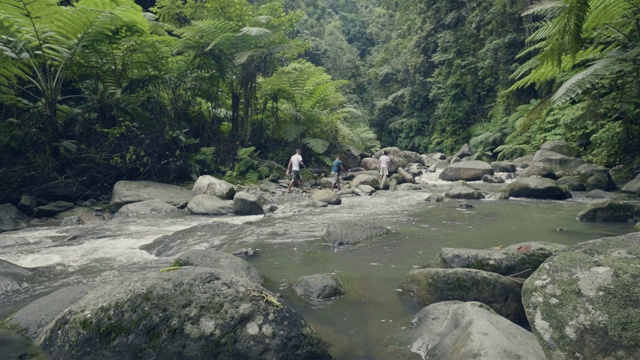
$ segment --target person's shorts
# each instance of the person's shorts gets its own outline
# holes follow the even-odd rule
[[[340,182],[340,180],[339,173],[333,172],[331,172],[332,185],[333,184],[339,184]]]
[[[298,170],[293,170],[291,175],[291,179],[294,180],[301,180],[300,171]]]
[[[380,170],[380,175],[383,176],[389,175],[388,174],[388,168],[386,167],[381,167]]]

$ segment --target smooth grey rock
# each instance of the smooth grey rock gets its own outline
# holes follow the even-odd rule
[[[578,220],[589,222],[634,222],[640,219],[640,204],[635,203],[611,200],[603,200],[590,203],[587,208],[578,214]]]
[[[440,175],[439,179],[447,181],[458,181],[456,180],[474,181],[481,180],[482,176],[487,174],[492,175],[494,174],[494,170],[488,163],[477,160],[460,162],[449,165]]]
[[[498,184],[501,183],[505,183],[505,181],[502,177],[498,176],[494,176],[490,175],[486,174],[488,175],[484,175],[481,180],[486,183],[494,183]]]
[[[500,249],[493,248],[489,249],[442,248],[437,258],[430,266],[441,268],[470,268],[497,273],[504,276],[515,275],[520,278],[527,278],[549,257],[565,249],[565,245],[541,242],[528,242],[511,245]]]
[[[408,162],[406,163],[420,163],[421,159],[420,154],[416,152],[408,151],[401,151],[400,155],[399,156],[403,158]]]
[[[217,269],[189,266],[170,271],[149,270],[93,290],[54,321],[44,334],[40,345],[52,359],[204,359],[330,359],[324,343],[299,315],[269,291],[243,277]]]
[[[15,230],[22,228],[26,226],[20,219],[21,218],[21,214],[18,209],[12,204],[7,203],[5,204],[0,204],[0,233],[4,231],[8,231]]]
[[[626,183],[622,188],[622,192],[627,193],[628,193],[640,196],[640,174],[638,174],[634,179]]]
[[[360,167],[361,167],[366,170],[378,170],[380,163],[379,159],[373,158],[363,158],[360,163]]]
[[[466,157],[471,156],[475,154],[475,151],[470,148],[469,144],[464,144],[461,148],[454,156],[460,159],[462,159]]]
[[[385,343],[385,359],[392,359],[420,360],[429,359],[452,360],[465,359],[486,359],[505,360],[509,359],[530,360],[545,360],[544,352],[532,333],[498,315],[487,305],[477,302],[444,301],[427,306],[418,312],[412,319],[407,329],[393,333]]]
[[[369,196],[377,191],[371,186],[367,185],[360,185],[354,189],[354,193],[359,196]]]
[[[445,199],[445,197],[441,195],[437,194],[429,194],[425,199],[425,201],[430,202],[437,202],[435,203],[443,202]]]
[[[136,216],[152,214],[165,214],[173,212],[179,212],[179,210],[174,206],[164,202],[160,200],[145,200],[139,202],[131,203],[123,206],[114,214],[114,218],[119,218]]]
[[[586,191],[596,190],[597,189],[607,191],[614,190],[616,186],[609,173],[607,168],[591,164],[584,164],[574,171],[573,174],[579,178],[581,183],[585,184]]]
[[[578,158],[568,156],[551,151],[547,150],[539,150],[534,154],[533,161],[535,163],[546,163],[550,165],[554,172],[563,171],[567,173],[572,173],[581,166],[587,163],[583,160]]]
[[[26,286],[36,278],[38,274],[36,270],[22,267],[7,261],[0,259],[0,295]]]
[[[550,258],[525,282],[522,292],[524,306],[531,326],[548,359],[552,360],[605,359],[637,359],[640,355],[640,344],[638,337],[640,326],[640,294],[638,285],[640,278],[640,232],[594,240],[574,245]]]
[[[539,199],[547,199],[564,200],[572,197],[571,193],[564,187],[559,186],[554,180],[549,179],[538,176],[529,176],[531,177],[518,178],[506,186],[504,192],[510,197],[530,198]]]
[[[83,223],[82,222],[79,216],[69,216],[71,217],[67,217],[63,218],[62,223],[61,221],[61,226],[71,226],[80,225]]]
[[[586,197],[590,199],[615,199],[625,196],[618,193],[615,193],[609,192],[602,190],[592,190],[585,194]]]
[[[240,275],[245,277],[256,284],[263,284],[263,278],[259,271],[246,261],[232,254],[224,253],[226,252],[210,249],[203,250],[197,249],[193,249],[185,252],[176,257],[173,264],[177,266],[198,266],[222,270],[236,275]]]
[[[556,181],[558,185],[567,187],[569,190],[574,191],[585,191],[586,189],[585,185],[581,182],[579,176],[567,176],[561,178]]]
[[[376,189],[380,187],[380,183],[379,180],[380,176],[378,175],[362,174],[358,174],[351,182],[351,186],[355,188],[359,186],[360,185],[368,185]]]
[[[313,275],[305,276],[298,279],[296,283],[292,287],[296,294],[301,297],[314,301],[320,301],[334,299],[342,296],[346,294],[346,290],[343,284],[333,276],[325,274],[315,274]]]
[[[58,316],[68,308],[98,286],[97,284],[81,284],[83,285],[70,286],[59,289],[30,303],[13,314],[5,323],[10,327],[20,329],[27,337],[35,341],[43,334],[47,326]]]
[[[261,204],[265,201],[260,196],[243,191],[238,193],[234,196],[233,203],[233,211],[235,215],[263,215],[264,211]]]
[[[333,222],[328,225],[323,238],[324,242],[332,245],[333,246],[341,246],[345,245],[350,246],[354,246],[367,239],[388,233],[389,231],[385,226],[374,223],[342,221],[343,222]]]
[[[221,247],[226,244],[225,240],[231,235],[239,230],[242,225],[229,223],[216,222],[214,223],[197,225],[162,236],[147,244],[140,246],[140,249],[158,257],[172,257],[191,249],[197,248],[214,248]]]
[[[224,200],[231,200],[235,196],[236,190],[234,186],[226,181],[219,179],[209,175],[203,175],[198,178],[193,186],[192,191],[195,195],[204,194],[208,195],[212,195]]]
[[[495,273],[472,269],[457,268],[453,269],[436,269],[430,268],[412,270],[404,276],[400,288],[406,293],[416,298],[421,304],[426,305],[448,300],[471,301],[478,301],[487,305],[502,316],[518,324],[526,323],[525,313],[521,303],[520,288],[514,281]]]
[[[233,213],[233,201],[229,200],[223,200],[217,196],[204,194],[198,194],[188,204],[186,208],[191,214],[200,215],[224,215]]]
[[[341,204],[342,201],[339,195],[338,195],[334,192],[330,190],[322,189],[324,190],[319,190],[314,192],[311,196],[311,199],[315,201],[319,201],[332,205],[337,205]]]
[[[493,168],[495,172],[515,173],[517,169],[515,163],[504,161],[497,161],[490,163]]]
[[[544,162],[534,163],[522,171],[520,175],[522,177],[538,176],[554,180],[558,178],[557,174],[555,172],[554,168],[551,164]]]
[[[194,195],[191,191],[182,187],[173,185],[149,181],[127,181],[123,180],[117,182],[114,186],[110,205],[115,212],[121,207],[127,204],[148,200],[158,200],[177,207],[183,201],[190,201]]]
[[[553,152],[561,154],[570,157],[574,157],[578,154],[578,150],[574,145],[569,145],[566,141],[562,140],[554,140],[545,142],[541,145],[540,150],[544,150]]]
[[[411,183],[404,183],[397,186],[397,190],[402,191],[418,191],[422,190],[422,187],[419,185]]]
[[[455,185],[445,193],[445,197],[453,199],[476,200],[485,198],[483,194],[477,190],[468,186]]]
[[[408,172],[403,168],[398,168],[398,174],[403,178],[404,182],[409,183],[415,183],[415,178]]]

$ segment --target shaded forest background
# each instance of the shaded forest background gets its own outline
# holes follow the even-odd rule
[[[535,151],[545,140],[564,139],[580,148],[588,160],[607,166],[638,164],[640,153],[640,0],[556,0],[540,2],[505,0],[397,0],[215,0],[77,0],[0,0],[0,202],[15,201],[23,193],[37,194],[61,186],[74,189],[80,197],[106,191],[119,179],[152,180],[175,183],[189,182],[203,174],[212,174],[240,184],[281,176],[293,149],[301,146],[310,167],[325,167],[336,154],[368,153],[389,145],[420,152],[453,152],[468,142],[481,160],[510,159]]]

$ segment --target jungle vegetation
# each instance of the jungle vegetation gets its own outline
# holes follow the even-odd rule
[[[422,0],[212,0],[0,0],[0,201],[10,201],[23,194],[55,184],[108,189],[119,179],[143,179],[181,183],[207,173],[236,182],[251,182],[279,175],[295,148],[302,147],[308,163],[324,167],[336,153],[370,152],[389,145],[420,152],[455,152],[463,143],[470,143],[481,159],[507,159],[533,152],[546,140],[564,139],[580,148],[587,159],[606,166],[637,164],[640,154],[640,0],[546,0],[540,3],[521,0]]]

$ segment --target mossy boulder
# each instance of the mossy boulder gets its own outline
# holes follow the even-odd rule
[[[486,304],[499,314],[516,323],[520,324],[527,323],[521,301],[520,288],[514,281],[495,273],[472,269],[455,268],[457,269],[420,269],[412,270],[404,276],[400,288],[406,293],[416,298],[421,304],[426,305],[448,300],[469,301],[476,301]]]
[[[193,249],[184,252],[175,258],[172,265],[179,266],[197,266],[218,269],[244,277],[257,284],[263,284],[263,279],[261,273],[252,265],[246,261],[236,256],[220,251],[212,249]]]
[[[640,295],[640,232],[625,235],[594,240],[575,245],[547,260],[524,284],[522,294],[527,316],[534,332],[549,360],[592,359],[636,359],[640,358]]]
[[[502,275],[511,275],[518,274],[517,277],[526,278],[534,271],[548,258],[554,254],[566,248],[566,246],[558,244],[539,242],[529,242],[511,245],[501,249],[476,249],[454,248],[442,248],[437,258],[430,266],[442,268],[469,268],[498,273]]]
[[[439,179],[447,181],[456,181],[460,180],[469,181],[476,181],[481,180],[484,175],[493,175],[494,171],[493,167],[487,163],[479,160],[473,160],[471,161],[458,162],[450,165],[440,174]]]
[[[236,215],[263,215],[264,213],[263,207],[262,207],[265,200],[262,196],[243,191],[236,194],[233,199],[233,213]]]
[[[328,225],[323,237],[324,242],[334,246],[353,246],[357,245],[363,241],[370,238],[388,233],[389,231],[385,226],[376,223],[366,222],[340,221],[342,222],[333,222]]]
[[[338,205],[342,203],[341,197],[331,190],[323,189],[315,191],[311,196],[311,200],[318,201],[326,203],[330,205]]]
[[[475,189],[468,186],[462,185],[455,185],[450,189],[446,192],[444,196],[448,198],[462,200],[478,200],[486,198],[481,192]]]
[[[640,196],[640,174],[638,174],[634,179],[626,183],[622,188],[622,192],[627,193],[628,193]]]
[[[269,291],[243,277],[216,269],[188,266],[169,271],[147,271],[92,291],[58,317],[50,326],[42,338],[41,346],[50,357],[54,359],[244,359],[331,359],[323,342],[298,314]]]
[[[200,215],[224,215],[233,213],[233,201],[229,200],[223,200],[217,196],[205,194],[198,194],[187,204],[187,209],[191,214]]]
[[[385,342],[383,348],[385,359],[413,359],[417,360],[430,359],[496,359],[545,360],[544,352],[532,333],[500,316],[484,304],[477,302],[444,301],[425,307],[414,316],[404,330],[392,334]]]
[[[513,182],[506,186],[504,190],[505,194],[510,197],[522,198],[545,199],[564,200],[572,197],[572,196],[568,189],[562,186],[559,186],[554,180],[537,176],[526,177],[518,178]]]
[[[578,220],[589,222],[628,222],[640,219],[640,204],[628,202],[611,200],[604,200],[590,203],[587,208],[578,214]]]
[[[342,296],[346,294],[346,290],[343,284],[338,279],[331,275],[325,274],[315,274],[313,275],[305,276],[298,279],[292,287],[297,295],[311,301],[320,301],[333,299]]]

